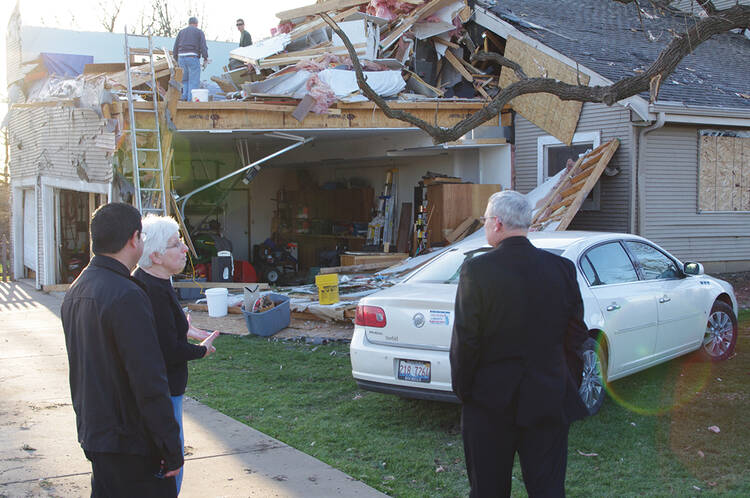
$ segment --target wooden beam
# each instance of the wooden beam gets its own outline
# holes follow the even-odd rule
[[[361,5],[369,2],[369,0],[329,0],[307,6],[283,11],[276,13],[276,17],[280,19],[282,22],[301,17],[305,17],[322,13],[339,10],[357,5]]]
[[[448,61],[464,78],[470,82],[474,82],[474,78],[458,59],[450,50],[446,50],[445,57]]]
[[[246,286],[254,286],[259,285],[258,290],[269,290],[270,288],[267,283],[251,283],[247,282],[243,283],[237,282],[204,282],[182,281],[177,282],[173,282],[172,286],[175,288],[217,288],[238,289],[242,289]]]
[[[570,223],[582,204],[585,198],[592,189],[596,183],[617,149],[620,143],[618,139],[614,139],[606,143],[601,156],[598,162],[590,175],[572,203],[568,208],[562,218],[556,230],[565,230]]]
[[[233,107],[216,106],[214,102],[189,104],[180,102],[177,106],[177,112],[174,118],[174,124],[178,130],[211,130],[296,129],[303,128],[308,129],[321,128],[338,129],[391,128],[395,129],[414,128],[411,124],[400,120],[389,118],[370,101],[367,106],[344,106],[339,103],[338,108],[342,111],[340,115],[322,114],[308,114],[302,124],[293,118],[290,112],[270,112],[251,109],[246,103],[240,102]],[[441,102],[429,102],[427,106],[408,104],[391,106],[395,108],[405,108],[422,120],[444,127],[451,127],[474,113],[476,109],[482,107],[482,103],[461,103],[457,106]],[[495,116],[485,124],[491,126],[499,126],[499,116]]]
[[[387,268],[399,263],[401,261],[387,261],[383,262],[379,262],[345,266],[331,267],[326,267],[320,268],[319,274],[346,273],[367,272]]]
[[[192,311],[200,311],[207,312],[208,308],[207,304],[188,303],[187,308]],[[230,314],[243,314],[242,310],[240,306],[228,306],[226,311]]]
[[[429,16],[441,8],[454,1],[452,0],[431,0],[415,10],[408,16],[402,19],[396,27],[391,31],[389,35],[380,42],[381,49],[386,49],[392,45],[397,40],[414,24],[421,19]]]
[[[296,109],[296,105],[272,104],[259,103],[249,101],[243,102],[221,101],[213,102],[180,102],[177,104],[180,110],[186,109],[205,110],[206,104],[210,104],[209,109],[215,110],[226,109],[245,109],[249,111],[265,111],[291,113]],[[326,113],[330,115],[341,115],[342,110],[335,108],[329,108]],[[242,104],[242,107],[237,107],[238,102]]]
[[[314,20],[297,25],[290,33],[290,41],[294,41],[305,36],[311,32],[312,32],[327,26],[324,20],[318,17]],[[353,14],[359,11],[359,7],[355,6],[350,9],[339,13],[331,17],[335,22],[339,22]]]

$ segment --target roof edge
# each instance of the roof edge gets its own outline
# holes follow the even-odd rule
[[[648,106],[649,111],[652,115],[661,112],[665,113],[665,121],[675,123],[718,125],[750,127],[750,109],[736,108],[725,108],[702,106],[694,106],[686,105],[680,102],[657,102]]]

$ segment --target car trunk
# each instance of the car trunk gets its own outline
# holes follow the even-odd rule
[[[452,330],[454,310],[454,302],[457,286],[452,284],[405,283],[380,292],[361,301],[359,305],[378,306],[386,312],[386,326],[381,328],[366,326],[365,331],[368,340],[373,343],[393,346],[437,350],[448,350]]]

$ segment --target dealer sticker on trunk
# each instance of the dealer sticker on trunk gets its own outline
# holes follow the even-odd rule
[[[430,314],[429,323],[433,325],[437,325],[450,326],[450,317],[451,313],[450,311],[430,310],[429,312]]]

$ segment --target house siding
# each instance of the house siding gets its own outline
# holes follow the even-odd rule
[[[630,227],[631,176],[632,152],[632,129],[629,111],[618,105],[608,107],[602,104],[584,103],[576,132],[600,132],[601,144],[618,137],[621,144],[608,165],[619,168],[620,173],[612,177],[602,176],[600,180],[601,188],[600,209],[592,211],[579,211],[568,228],[572,230],[590,230],[616,232],[628,232]],[[514,166],[516,190],[526,193],[537,186],[537,138],[549,134],[517,114],[515,121],[515,161]]]
[[[24,77],[21,69],[22,56],[21,33],[21,23],[20,14],[16,8],[11,15],[7,25],[6,42],[6,82],[9,86]]]
[[[13,106],[9,120],[10,154],[10,176],[15,179],[33,177],[39,175],[63,179],[80,180],[92,183],[109,183],[112,178],[112,158],[115,141],[113,132],[107,131],[106,121],[91,110],[59,105],[31,107]]]
[[[646,161],[644,165],[645,183],[645,207],[643,219],[643,235],[663,246],[680,259],[705,262],[750,262],[750,212],[718,213],[698,213],[698,128],[691,126],[666,126],[648,134],[644,145]]]

